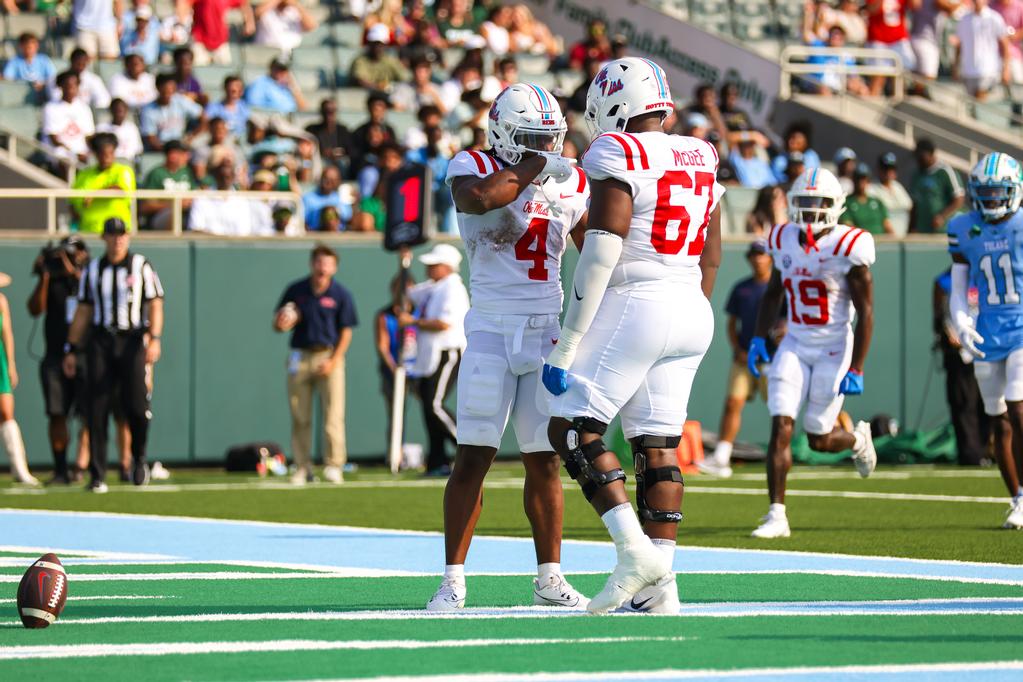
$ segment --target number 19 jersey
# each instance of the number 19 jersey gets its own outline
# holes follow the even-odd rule
[[[1023,242],[1023,212],[1018,212],[1004,222],[994,225],[988,224],[976,211],[956,216],[947,226],[950,254],[963,256],[969,264],[971,285],[976,286],[978,291],[979,315],[977,321],[977,331],[985,340],[979,347],[985,354],[985,361],[994,362],[1004,359],[1012,351],[1023,346]]]
[[[613,272],[609,285],[615,287],[649,281],[678,282],[699,286],[702,279],[699,263],[711,214],[726,190],[716,180],[719,161],[717,152],[711,144],[697,138],[666,134],[662,132],[606,133],[595,138],[583,156],[582,166],[590,180],[614,179],[628,184],[633,198],[633,216],[618,265]]]
[[[566,248],[568,235],[587,210],[589,187],[584,173],[577,168],[569,179],[559,184],[550,179],[543,188],[534,182],[508,205],[480,215],[457,212],[457,223],[469,257],[471,302],[474,309],[495,314],[523,314],[528,315],[561,314],[563,294],[560,278],[561,259]],[[449,185],[459,176],[486,177],[504,167],[493,155],[477,151],[461,151],[453,158],[448,168],[446,181]],[[551,201],[557,205],[552,211]]]
[[[810,345],[824,345],[848,340],[852,334],[853,303],[850,296],[847,275],[851,268],[860,265],[871,266],[875,259],[875,246],[871,233],[840,224],[809,247],[800,243],[801,226],[791,223],[773,227],[768,237],[768,250],[781,277],[788,301],[789,321],[786,336]]]

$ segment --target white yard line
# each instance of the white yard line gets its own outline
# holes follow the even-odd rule
[[[146,600],[173,599],[179,598],[175,596],[149,595],[93,595],[91,596],[69,596],[66,601],[92,601],[115,600],[123,601]],[[15,599],[4,598],[0,600],[0,604],[12,604],[18,601]]]
[[[70,580],[74,582],[138,581],[181,580],[245,580],[268,579],[289,579],[308,578],[313,579],[367,577],[398,577],[418,574],[389,570],[352,568],[339,571],[335,569],[331,572],[287,572],[271,573],[249,572],[229,572],[225,571],[207,572],[143,573],[100,573],[94,574],[69,572]],[[21,575],[0,575],[0,583],[20,583]]]
[[[0,660],[44,659],[125,656],[135,657],[191,654],[354,650],[409,650],[478,647],[534,646],[569,644],[673,643],[695,640],[695,637],[638,637],[555,638],[467,639],[443,640],[365,640],[343,641],[298,640],[258,641],[177,642],[139,644],[104,644],[0,647]]]

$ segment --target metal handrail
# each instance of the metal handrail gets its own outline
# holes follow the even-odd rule
[[[791,75],[816,74],[826,71],[837,73],[842,80],[843,92],[848,76],[879,76],[893,79],[895,90],[892,100],[901,101],[904,96],[904,84],[903,80],[904,68],[901,56],[895,51],[883,48],[837,48],[791,45],[784,48],[779,57],[779,64],[781,68],[781,77],[779,97],[786,99],[791,98]],[[839,63],[808,63],[804,60],[813,57],[840,57]],[[867,61],[864,63],[846,64],[845,58]]]
[[[67,164],[68,168],[68,174],[66,178],[59,178],[69,183],[73,182],[77,170],[84,168],[85,164],[76,160],[72,163],[68,164],[68,159],[56,155],[51,148],[33,139],[21,135],[10,128],[0,123],[0,135],[6,136],[7,140],[6,150],[11,158],[17,157],[18,146],[26,146],[34,152],[45,155],[49,161],[58,164]]]
[[[182,217],[183,201],[204,198],[225,198],[238,197],[258,201],[290,201],[296,204],[296,216],[304,229],[304,215],[301,209],[301,194],[296,191],[179,190],[172,191],[142,189],[129,192],[117,190],[96,190],[53,188],[0,188],[0,202],[4,199],[40,199],[46,201],[47,224],[46,231],[50,234],[57,234],[57,210],[56,203],[58,199],[90,198],[125,199],[131,201],[133,223],[137,225],[138,200],[153,200],[168,201],[172,202],[172,234],[179,235],[183,232]]]

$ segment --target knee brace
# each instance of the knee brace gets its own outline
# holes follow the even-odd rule
[[[608,450],[601,438],[587,444],[582,443],[581,434],[585,432],[602,436],[606,431],[608,425],[591,417],[578,417],[573,419],[571,425],[566,431],[559,453],[570,476],[577,481],[583,476],[586,480],[580,483],[587,501],[591,500],[599,488],[618,480],[625,480],[626,475],[620,467],[607,472],[595,471],[592,461]]]
[[[649,436],[641,436],[633,440],[634,467],[636,482],[636,493],[639,515],[642,520],[661,523],[680,523],[683,517],[680,511],[671,511],[651,509],[647,502],[646,497],[649,488],[661,482],[669,482],[684,485],[680,468],[676,466],[659,467],[647,469],[644,449],[673,449],[678,447],[681,437]]]

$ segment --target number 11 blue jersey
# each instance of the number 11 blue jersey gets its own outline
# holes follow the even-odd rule
[[[967,260],[970,270],[970,284],[978,289],[979,314],[976,330],[985,340],[978,348],[986,354],[985,361],[1002,361],[1011,351],[1023,347],[1023,303],[1020,298],[1023,293],[1023,211],[1016,213],[1005,221],[997,224],[987,224],[981,215],[972,211],[954,218],[948,225],[949,253],[961,255]]]

